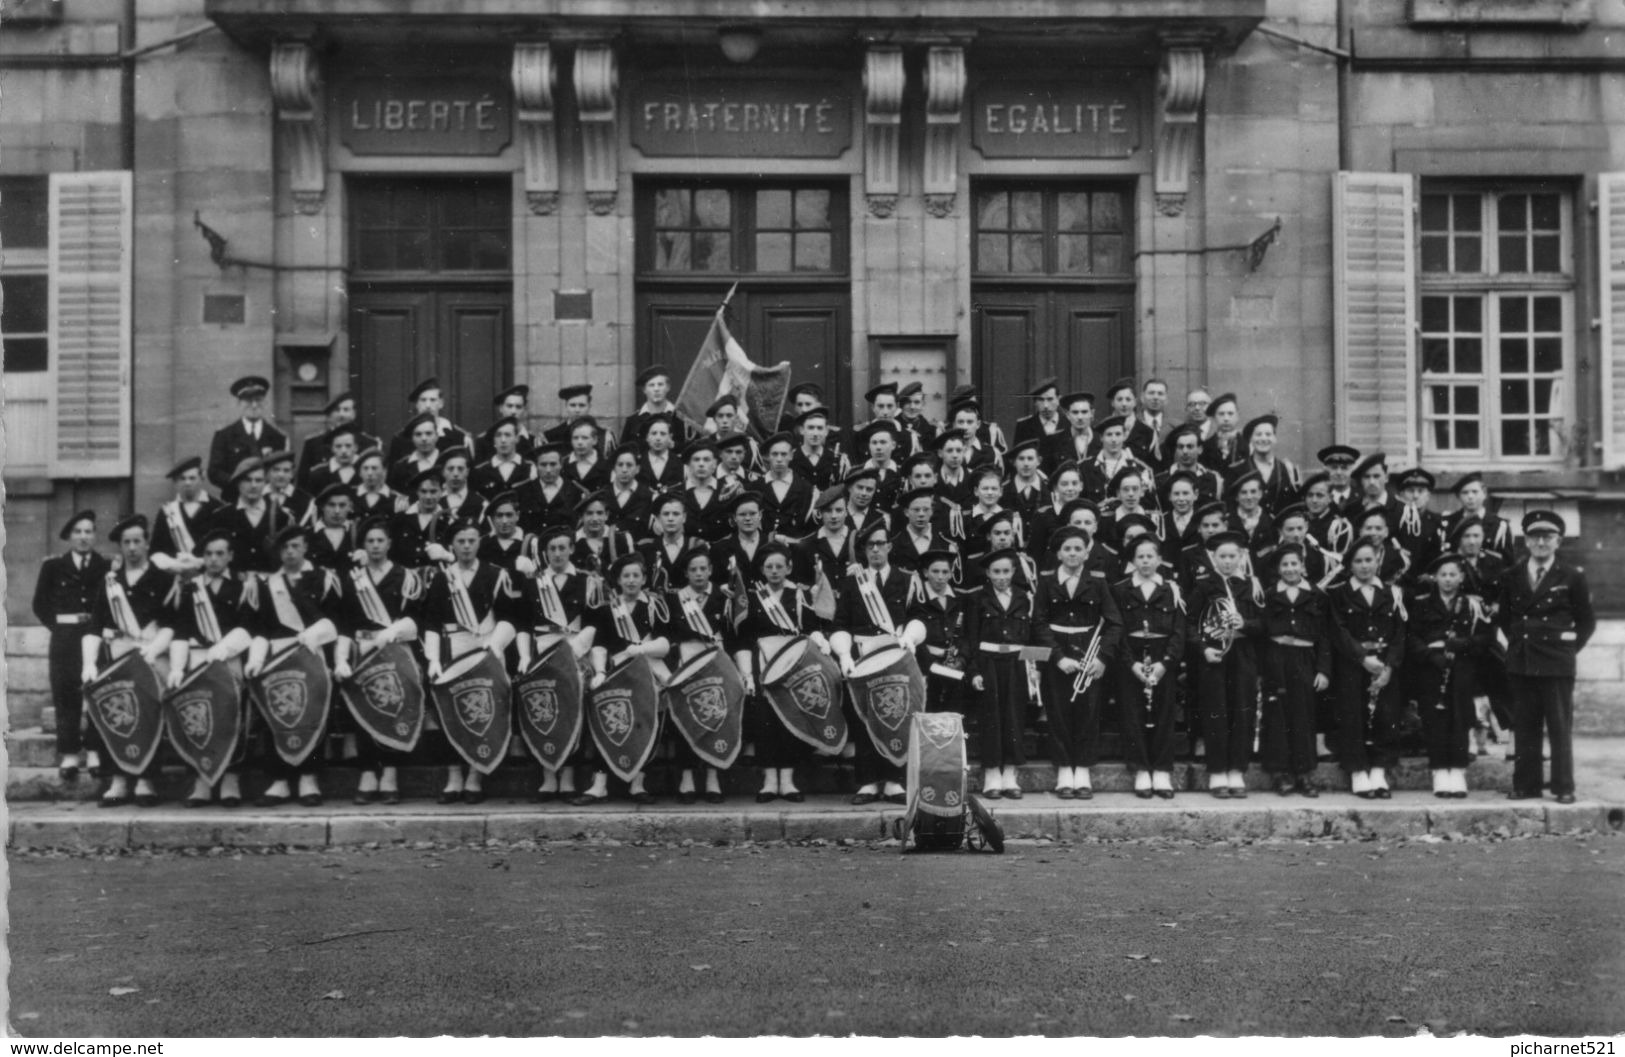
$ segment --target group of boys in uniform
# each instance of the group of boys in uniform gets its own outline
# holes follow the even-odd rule
[[[815,384],[795,385],[772,434],[733,396],[720,397],[697,424],[678,415],[665,367],[639,374],[640,404],[615,433],[593,416],[590,384],[560,389],[558,425],[533,433],[526,386],[498,393],[491,424],[477,433],[448,420],[435,378],[411,390],[412,417],[388,439],[361,432],[349,393],[327,406],[328,426],[297,451],[266,417],[267,380],[249,376],[232,385],[241,416],[215,435],[209,454],[174,466],[175,494],[154,515],[121,517],[108,534],[116,559],[97,553],[97,514],[83,510],[60,528],[69,551],[44,563],[34,613],[51,631],[50,668],[63,776],[87,767],[109,778],[102,804],[157,803],[152,770],[112,769],[96,725],[85,725],[81,691],[122,654],[139,649],[170,688],[211,660],[251,678],[292,643],[317,653],[339,681],[381,644],[407,644],[431,682],[468,650],[490,649],[518,676],[548,642],[567,641],[592,687],[636,656],[674,668],[712,644],[736,660],[749,700],[746,730],[763,777],[757,800],[802,799],[796,775],[813,757],[762,702],[763,638],[801,635],[848,674],[886,645],[910,649],[926,681],[925,710],[964,712],[975,736],[984,796],[1019,798],[1028,732],[1042,729],[1061,798],[1090,798],[1105,729],[1115,728],[1139,797],[1173,797],[1172,763],[1181,727],[1200,742],[1211,795],[1244,798],[1255,757],[1279,794],[1319,795],[1312,772],[1331,750],[1361,798],[1385,798],[1410,716],[1418,718],[1438,797],[1464,796],[1474,734],[1505,725],[1517,735],[1513,797],[1542,796],[1541,734],[1551,738],[1551,792],[1571,802],[1574,658],[1596,627],[1583,571],[1555,556],[1566,525],[1554,511],[1528,511],[1516,534],[1492,509],[1480,474],[1455,479],[1456,509],[1433,511],[1434,476],[1419,467],[1391,473],[1384,455],[1332,444],[1307,475],[1276,451],[1277,416],[1240,417],[1237,396],[1194,390],[1177,416],[1161,379],[1115,383],[1103,399],[1042,382],[1008,440],[969,386],[950,393],[946,422],[928,420],[920,385],[880,384],[867,392],[868,420],[842,430]],[[241,803],[240,769],[257,759],[270,781],[259,803],[320,803],[321,750],[298,763],[241,749],[222,778],[199,776],[185,803]],[[376,741],[334,709],[331,729],[363,769],[357,800],[397,802],[403,754]],[[542,775],[537,797],[595,804],[610,794],[606,768],[587,745]],[[902,769],[854,725],[855,804],[903,800]],[[673,736],[678,799],[722,799],[721,775]],[[442,802],[483,800],[482,773],[447,752]],[[652,801],[640,770],[627,786],[634,801]],[[591,785],[577,791],[576,768],[590,768]]]

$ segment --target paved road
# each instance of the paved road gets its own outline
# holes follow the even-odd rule
[[[1016,844],[1007,855],[900,856],[885,847],[549,845],[89,858],[13,854],[9,1023],[24,1035],[757,1034],[1411,1035],[1418,1031],[1571,1035],[1625,1032],[1625,836],[1553,837],[1500,841]]]

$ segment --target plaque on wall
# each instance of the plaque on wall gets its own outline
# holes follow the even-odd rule
[[[644,81],[631,90],[631,143],[647,157],[756,157],[837,158],[852,144],[853,112],[851,89],[842,82],[822,80],[669,80]]]
[[[972,144],[987,158],[1128,158],[1141,146],[1145,106],[1139,79],[1127,74],[1095,73],[1062,81],[982,83],[974,90],[972,112]]]
[[[363,78],[339,83],[334,93],[337,125],[341,141],[356,155],[496,155],[506,148],[512,137],[510,88],[502,78],[461,77],[457,78]]]

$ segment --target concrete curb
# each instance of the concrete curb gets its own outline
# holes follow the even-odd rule
[[[266,810],[99,808],[75,805],[15,805],[10,813],[8,844],[12,848],[80,851],[214,847],[261,848],[330,848],[418,843],[451,844],[487,841],[606,839],[668,843],[702,843],[791,840],[874,840],[888,835],[902,808],[872,809],[812,803],[798,808],[670,807],[542,810],[528,805],[397,809],[353,808]],[[1086,806],[1041,795],[993,810],[1009,837],[1084,840],[1165,838],[1199,840],[1283,838],[1387,839],[1425,836],[1514,836],[1577,832],[1611,832],[1625,827],[1625,806],[1594,800],[1563,806],[1550,802],[1512,802],[1490,794],[1451,804],[1402,801],[1378,805],[1349,796],[1324,796],[1312,805],[1304,801],[1187,807],[1094,801]]]

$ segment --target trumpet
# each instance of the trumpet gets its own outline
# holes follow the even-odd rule
[[[1075,701],[1087,691],[1093,680],[1088,674],[1088,670],[1098,658],[1101,646],[1101,635],[1104,623],[1098,625],[1081,661],[1081,665],[1075,676],[1070,700]]]

